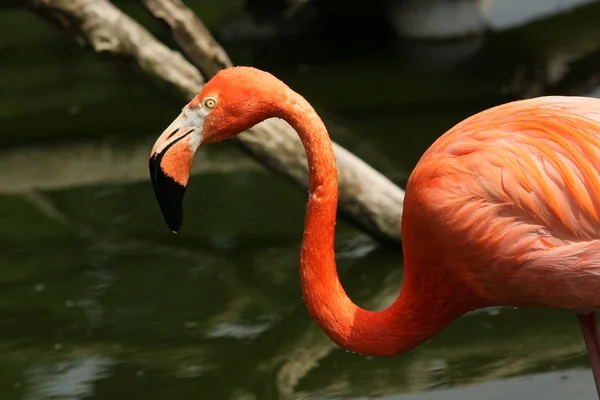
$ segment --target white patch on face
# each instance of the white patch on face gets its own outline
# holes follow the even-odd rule
[[[207,116],[210,110],[208,110],[201,106],[193,108],[187,108],[187,107],[182,110],[182,115],[185,122],[184,123],[186,127],[193,128],[201,130],[203,126],[205,117]]]
[[[190,135],[189,144],[190,149],[194,154],[202,142],[202,128],[204,123],[204,119],[209,112],[210,111],[201,106],[194,108],[184,108],[182,112],[182,116],[184,121],[184,126],[195,129]]]
[[[194,153],[196,152],[202,142],[202,131],[200,130],[194,130],[190,135],[189,144],[190,150]]]

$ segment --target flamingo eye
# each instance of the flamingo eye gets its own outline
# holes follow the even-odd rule
[[[204,99],[202,103],[205,108],[212,109],[217,105],[217,102],[215,98],[211,97],[208,97]]]

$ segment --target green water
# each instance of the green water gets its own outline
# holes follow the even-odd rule
[[[8,34],[0,42],[0,238],[0,399],[238,399],[419,399],[593,398],[594,386],[575,317],[563,311],[498,309],[482,310],[461,318],[430,341],[403,356],[378,358],[350,354],[333,345],[307,315],[301,298],[297,268],[306,194],[268,173],[227,143],[209,148],[200,155],[186,197],[184,227],[178,236],[169,232],[160,215],[147,174],[147,156],[154,140],[182,105],[163,98],[133,78],[103,67],[91,56],[23,10],[5,10],[0,15],[0,22]],[[474,45],[403,43],[372,48],[363,43],[354,47],[316,41],[272,44],[224,42],[237,63],[253,64],[276,73],[315,104],[335,138],[402,186],[419,156],[437,136],[467,115],[517,96],[506,87],[537,88],[548,80],[543,71],[555,60],[582,47],[588,50],[573,64],[569,82],[575,87],[600,65],[596,51],[600,7],[594,4],[578,11],[486,38],[471,59],[457,62],[448,57]],[[402,256],[399,250],[381,247],[343,220],[337,224],[337,260],[343,285],[358,304],[373,309],[382,309],[394,300],[402,284]],[[233,11],[225,7],[209,14],[214,25]]]

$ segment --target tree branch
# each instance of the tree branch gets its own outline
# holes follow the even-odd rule
[[[90,48],[104,59],[117,60],[141,71],[145,77],[162,89],[174,92],[184,101],[188,101],[199,92],[203,84],[202,75],[181,54],[170,49],[154,37],[138,23],[123,13],[108,0],[22,0],[41,16],[76,38],[79,43]],[[383,241],[395,243],[400,242],[400,229],[404,192],[390,181],[344,148],[334,143],[334,147],[339,171],[339,192],[340,213],[347,217],[359,227]],[[276,173],[302,187],[307,188],[308,174],[305,152],[295,131],[286,123],[280,120],[271,119],[256,126],[236,138],[236,142],[249,154]],[[149,11],[169,25],[175,37],[190,58],[209,73],[230,64],[229,60],[202,24],[180,0],[143,0]]]
[[[169,27],[176,42],[195,65],[202,69],[202,71],[210,77],[216,74],[221,69],[229,67],[233,65],[225,51],[216,41],[203,23],[194,12],[187,8],[181,0],[140,0],[145,8],[156,18],[165,22]]]
[[[160,87],[187,98],[194,97],[204,84],[203,75],[178,52],[170,49],[160,42],[143,27],[116,7],[109,0],[23,0],[31,9],[62,30],[74,37],[78,44],[89,48],[104,60],[126,65],[141,71],[144,77]]]

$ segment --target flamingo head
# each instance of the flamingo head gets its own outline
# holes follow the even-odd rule
[[[272,75],[263,71],[248,67],[233,67],[221,71],[205,84],[201,92],[185,106],[179,116],[168,126],[155,143],[150,156],[149,168],[155,194],[165,221],[172,231],[178,232],[183,222],[182,204],[195,153],[203,145],[230,138],[268,118],[278,116],[280,97],[285,94],[284,85]]]

